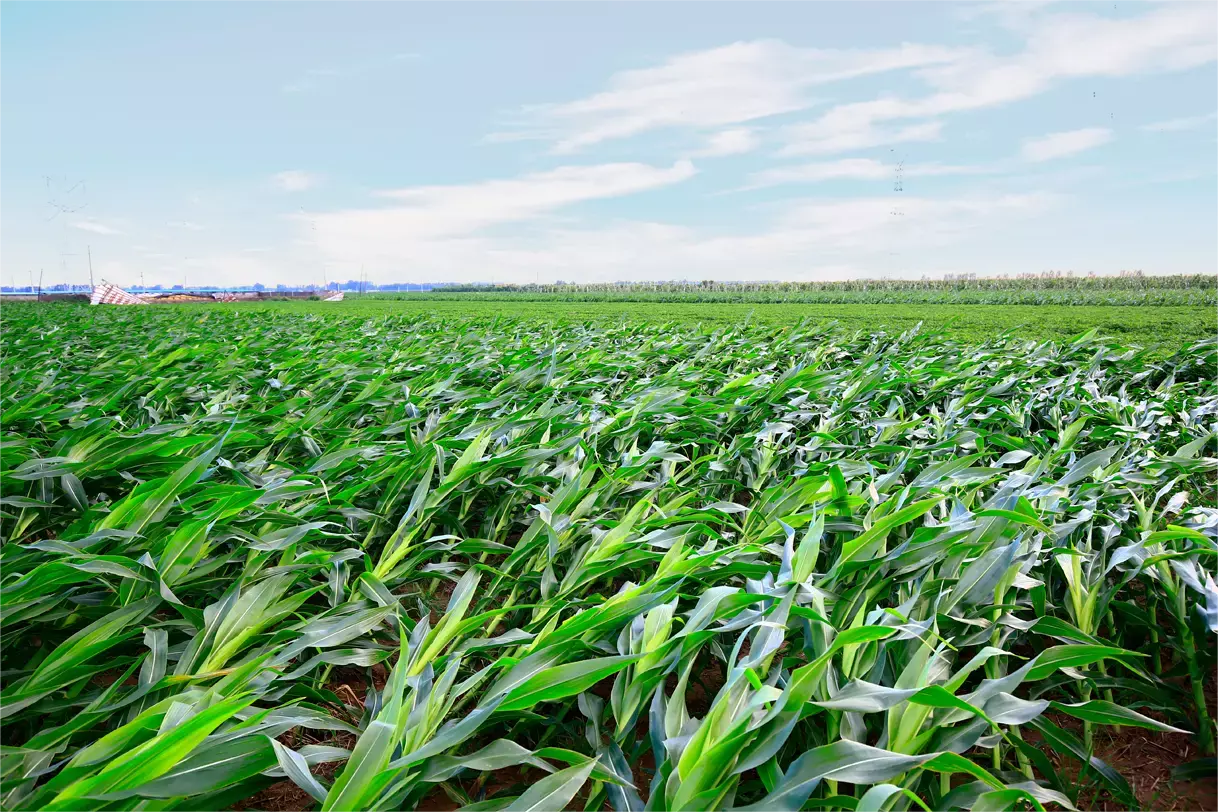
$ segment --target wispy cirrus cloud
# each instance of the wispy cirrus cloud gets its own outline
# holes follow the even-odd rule
[[[490,140],[529,138],[552,140],[554,153],[570,153],[609,141],[668,127],[721,128],[810,108],[818,102],[812,92],[819,86],[885,72],[949,62],[960,57],[959,48],[905,44],[889,49],[838,50],[795,47],[776,39],[732,43],[721,47],[678,55],[655,67],[623,71],[610,78],[607,89],[583,99],[562,103],[537,105],[524,109],[522,127],[493,135]]]
[[[892,194],[846,200],[830,197],[796,200],[784,205],[767,224],[739,230],[709,229],[663,222],[632,221],[496,233],[481,230],[414,235],[378,230],[371,233],[379,242],[369,247],[369,232],[319,221],[320,247],[334,265],[360,258],[370,273],[385,279],[407,266],[416,278],[527,282],[538,279],[573,278],[590,281],[677,279],[695,273],[697,278],[736,279],[836,279],[873,274],[889,266],[890,251],[949,246],[967,239],[982,239],[1020,219],[1032,219],[1053,209],[1059,198],[1045,193],[1001,194],[972,193],[950,198],[933,198]],[[906,273],[926,273],[924,266],[910,266]]]
[[[942,64],[924,67],[913,72],[932,92],[917,98],[888,97],[837,105],[812,122],[786,127],[786,154],[839,152],[883,143],[885,123],[918,119],[933,121],[948,114],[999,106],[1037,96],[1064,80],[1094,77],[1114,77],[1189,69],[1218,59],[1218,40],[1213,33],[1218,25],[1218,7],[1210,3],[1165,4],[1135,17],[1112,19],[1089,14],[1049,14],[1021,17],[1017,31],[1026,38],[1023,50],[1005,57],[977,48]],[[908,129],[888,129],[887,136],[910,141]]]
[[[754,130],[747,128],[733,128],[716,132],[706,139],[704,145],[688,154],[693,158],[713,158],[744,154],[754,150],[761,144],[760,139]]]
[[[877,126],[874,122],[862,121],[841,127],[835,123],[825,127],[817,122],[785,128],[784,137],[787,143],[779,152],[779,156],[790,156],[852,152],[882,146],[887,146],[915,142],[930,142],[940,140],[943,128],[942,122],[930,121],[900,126]]]
[[[846,80],[889,72],[905,72],[926,86],[928,93],[907,99],[893,95],[835,105],[814,120],[782,126],[783,155],[842,153],[897,143],[934,141],[940,137],[945,115],[1008,104],[1034,97],[1067,80],[1183,70],[1214,61],[1218,54],[1214,33],[1218,20],[1213,3],[1158,5],[1142,15],[1120,18],[1053,11],[1051,6],[1030,6],[1013,15],[997,15],[1024,44],[1015,54],[999,54],[982,47],[959,48],[907,43],[887,49],[820,49],[795,47],[778,40],[746,41],[676,56],[659,65],[616,73],[601,92],[574,101],[534,105],[523,109],[518,126],[490,135],[489,140],[544,139],[552,142],[552,153],[569,153],[663,128],[720,129],[811,109],[822,103],[815,91]]]
[[[982,174],[991,170],[987,167],[933,163],[901,165],[870,159],[853,158],[830,161],[780,166],[750,174],[748,188],[756,188],[783,184],[812,183],[834,180],[894,180],[898,177],[921,177]]]
[[[637,163],[621,163],[559,167],[554,170],[468,184],[421,186],[379,192],[377,196],[393,203],[387,207],[352,209],[296,215],[297,219],[309,222],[311,237],[321,249],[334,257],[377,256],[404,260],[425,244],[476,234],[490,228],[511,223],[525,223],[575,204],[592,200],[620,197],[679,183],[693,177],[697,170],[689,160],[680,160],[666,168]]]
[[[1209,113],[1209,114],[1177,118],[1149,123],[1141,126],[1140,130],[1150,132],[1180,132],[1199,128],[1218,119],[1218,111]]]
[[[1105,128],[1085,128],[1076,130],[1048,134],[1044,136],[1025,140],[1021,148],[1021,155],[1024,160],[1031,162],[1041,162],[1069,156],[1109,143],[1113,138],[1112,130]]]
[[[70,224],[73,228],[92,233],[107,236],[116,236],[123,235],[126,233],[119,229],[101,222],[91,219],[74,221]]]
[[[320,175],[303,170],[288,170],[274,174],[271,179],[272,184],[278,189],[285,192],[301,192],[318,186],[321,181]]]

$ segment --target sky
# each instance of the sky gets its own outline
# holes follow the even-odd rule
[[[57,3],[5,1],[0,9],[0,283],[87,283],[90,254],[95,276],[122,285],[305,285],[337,280],[503,282],[658,280],[815,280],[1036,273],[1214,273],[1218,266],[1218,3],[1127,2],[972,4],[939,2],[665,3]]]

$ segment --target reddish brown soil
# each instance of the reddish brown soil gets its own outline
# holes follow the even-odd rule
[[[1218,809],[1218,775],[1197,781],[1179,781],[1172,778],[1171,769],[1201,757],[1190,735],[1167,733],[1126,726],[1119,728],[1097,726],[1094,738],[1095,756],[1109,765],[1127,780],[1142,809],[1157,812],[1211,812]],[[1089,778],[1080,778],[1081,764],[1074,759],[1043,747],[1064,781],[1083,781],[1077,804],[1079,809],[1100,812],[1116,812],[1128,808]],[[1060,714],[1050,714],[1054,723],[1082,738],[1082,722]],[[1031,741],[1037,738],[1033,732],[1025,737]]]
[[[1118,730],[1106,728],[1096,732],[1096,755],[1124,776],[1129,782],[1143,809],[1170,812],[1210,812],[1218,809],[1218,778],[1212,776],[1200,781],[1186,782],[1173,780],[1171,774],[1173,768],[1198,758],[1200,754],[1189,735],[1162,733],[1136,728],[1125,727]],[[1109,810],[1121,808],[1108,804],[1084,806],[1084,799],[1080,798],[1080,808]]]

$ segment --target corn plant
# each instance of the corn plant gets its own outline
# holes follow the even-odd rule
[[[1213,718],[1204,698],[1218,631],[1216,453],[1218,342],[1210,339],[1156,354],[1087,332],[1064,344],[1007,338],[968,343],[920,332],[846,332],[832,325],[665,325],[204,309],[95,309],[6,305],[3,326],[0,546],[0,804],[12,809],[213,809],[252,806],[266,787],[293,787],[301,809],[346,810],[461,808],[522,810],[1075,809],[1085,789],[1137,807],[1128,780],[1104,762],[1095,731],[1104,725],[1193,734],[1201,752],[1214,753]]]

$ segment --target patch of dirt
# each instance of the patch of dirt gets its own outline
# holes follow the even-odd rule
[[[444,790],[442,785],[436,784],[430,792],[421,799],[416,807],[416,812],[453,812],[462,806],[454,801]]]
[[[284,779],[272,784],[244,800],[232,806],[231,810],[256,810],[260,812],[302,812],[316,808],[318,804],[309,794],[290,780]],[[295,728],[277,737],[283,744],[297,750],[306,744],[319,744],[352,750],[358,738],[353,734],[345,732],[313,731],[302,728]],[[325,786],[331,785],[346,761],[337,761],[311,765],[310,770]]]
[[[695,666],[685,692],[686,703],[689,714],[694,717],[705,718],[716,696],[725,682],[723,664],[719,659],[707,654],[708,663],[702,667]]]
[[[447,783],[458,788],[474,801],[484,800],[509,791],[515,794],[523,793],[530,786],[546,776],[546,772],[532,766],[519,766],[505,768],[460,779],[450,779]],[[415,808],[415,812],[451,812],[460,808],[464,805],[455,801],[445,791],[443,785],[437,784],[421,799]],[[587,785],[576,798],[586,798]],[[574,800],[570,808],[576,808]],[[555,764],[560,768],[565,765]]]
[[[433,622],[437,621],[447,608],[448,604],[457,582],[446,578],[441,578],[431,595],[429,602],[434,612]]]
[[[1191,735],[1168,733],[1127,726],[1120,727],[1096,726],[1094,737],[1094,755],[1125,777],[1142,809],[1158,812],[1211,812],[1218,809],[1218,775],[1195,781],[1179,781],[1172,778],[1172,769],[1201,757]],[[1086,785],[1080,791],[1077,804],[1079,809],[1100,812],[1117,812],[1127,808],[1091,779],[1082,778]],[[1078,782],[1082,766],[1076,759],[1061,755],[1049,748],[1043,748],[1064,781]],[[1047,714],[1054,723],[1082,738],[1083,728],[1081,721],[1064,715]],[[1026,737],[1030,742],[1038,737],[1033,730]]]
[[[378,691],[382,691],[387,681],[390,672],[389,667],[384,663],[377,663],[371,667],[373,687]]]
[[[110,686],[122,676],[124,670],[114,669],[110,669],[96,674],[90,680],[91,684],[102,688],[106,688]],[[121,683],[123,687],[130,687],[138,685],[138,673],[134,673]]]
[[[646,804],[649,797],[651,780],[656,770],[654,755],[648,748],[635,762],[631,763],[632,780],[640,796]]]
[[[415,598],[422,602],[429,610],[429,621],[433,629],[446,610],[448,603],[456,585],[456,581],[441,577],[429,593],[417,583],[412,583],[395,590],[395,594],[405,597]]]
[[[1172,778],[1171,769],[1201,757],[1190,735],[1166,733],[1131,727],[1117,729],[1105,727],[1096,731],[1095,740],[1096,755],[1123,775],[1130,784],[1143,809],[1171,812],[1218,810],[1218,776],[1212,776],[1200,781],[1177,781]],[[1103,809],[1121,809],[1117,805],[1083,806],[1084,799],[1080,797],[1080,808]]]
[[[247,810],[257,810],[261,812],[301,812],[312,809],[317,802],[306,792],[290,780],[285,779],[277,782],[231,807],[232,810],[242,811]]]
[[[385,662],[375,664],[368,668],[353,666],[337,666],[332,669],[324,687],[334,693],[347,705],[359,709],[363,708],[366,695],[369,689],[369,675],[371,679],[371,687],[377,691],[382,691],[399,656],[395,650]]]

